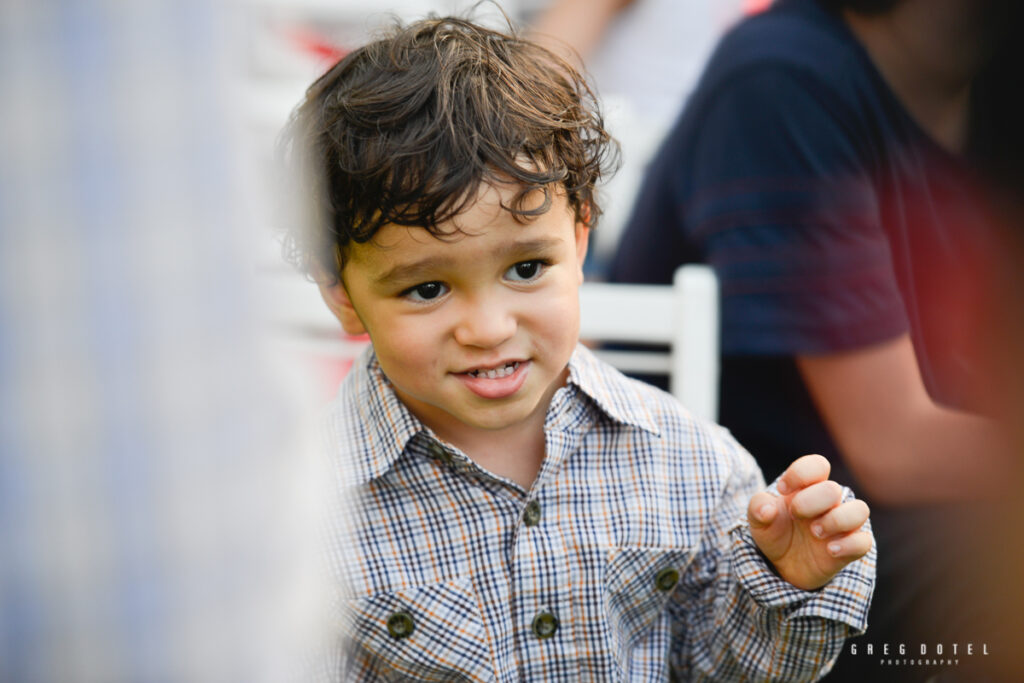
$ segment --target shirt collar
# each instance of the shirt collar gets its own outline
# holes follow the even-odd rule
[[[645,430],[657,436],[659,432],[656,422],[647,405],[648,399],[640,389],[639,381],[624,376],[617,370],[596,358],[592,351],[578,344],[569,362],[569,383],[576,385],[607,417],[618,422]]]
[[[351,461],[353,482],[363,483],[379,477],[391,468],[414,438],[422,434],[431,439],[436,439],[432,432],[416,418],[398,398],[390,382],[384,374],[371,347],[351,367],[353,390],[341,399],[352,400],[354,405],[346,406],[365,429],[366,443],[357,444]],[[598,360],[588,348],[578,345],[570,359],[568,383],[574,385],[600,409],[609,419],[659,435],[659,431],[635,380],[625,378],[616,370]]]
[[[354,481],[361,483],[379,477],[389,469],[405,450],[410,441],[420,433],[429,433],[428,429],[414,416],[396,395],[392,386],[380,367],[372,346],[354,362],[351,370],[354,390],[347,398],[354,401],[353,410],[360,424],[364,426],[367,442],[356,445],[352,466]]]

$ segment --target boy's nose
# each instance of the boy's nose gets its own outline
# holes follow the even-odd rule
[[[517,326],[515,317],[509,309],[492,300],[484,300],[465,306],[454,332],[455,339],[460,345],[484,348],[495,348],[515,334]]]

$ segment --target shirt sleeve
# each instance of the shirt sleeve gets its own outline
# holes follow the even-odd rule
[[[682,622],[674,650],[673,665],[683,680],[723,680],[812,681],[828,672],[840,653],[845,638],[862,633],[867,628],[867,615],[875,579],[875,547],[867,556],[845,567],[829,584],[815,591],[802,591],[778,577],[756,547],[746,523],[746,508],[751,496],[762,487],[760,473],[750,455],[729,438],[730,475],[703,539],[702,550],[684,577],[674,603]],[[846,488],[843,498],[852,500],[853,494]]]

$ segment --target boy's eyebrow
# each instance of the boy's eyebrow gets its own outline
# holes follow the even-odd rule
[[[452,266],[453,259],[439,255],[426,257],[422,259],[406,263],[397,264],[380,275],[373,277],[374,282],[379,285],[395,281],[405,282],[426,279],[435,275],[437,271]],[[557,237],[539,238],[507,243],[495,250],[494,254],[500,258],[508,258],[532,255],[556,247],[562,243],[564,239]]]
[[[384,285],[396,280],[402,282],[420,280],[450,264],[452,260],[448,257],[438,256],[430,256],[416,261],[398,264],[390,268],[382,274],[373,278],[375,284]]]

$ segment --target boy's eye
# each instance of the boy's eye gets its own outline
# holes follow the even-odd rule
[[[429,301],[435,299],[447,292],[447,286],[440,282],[433,281],[421,284],[413,287],[403,292],[402,295],[414,301]]]
[[[540,260],[530,260],[517,263],[510,268],[506,273],[506,278],[513,281],[525,282],[537,279],[546,263]]]

